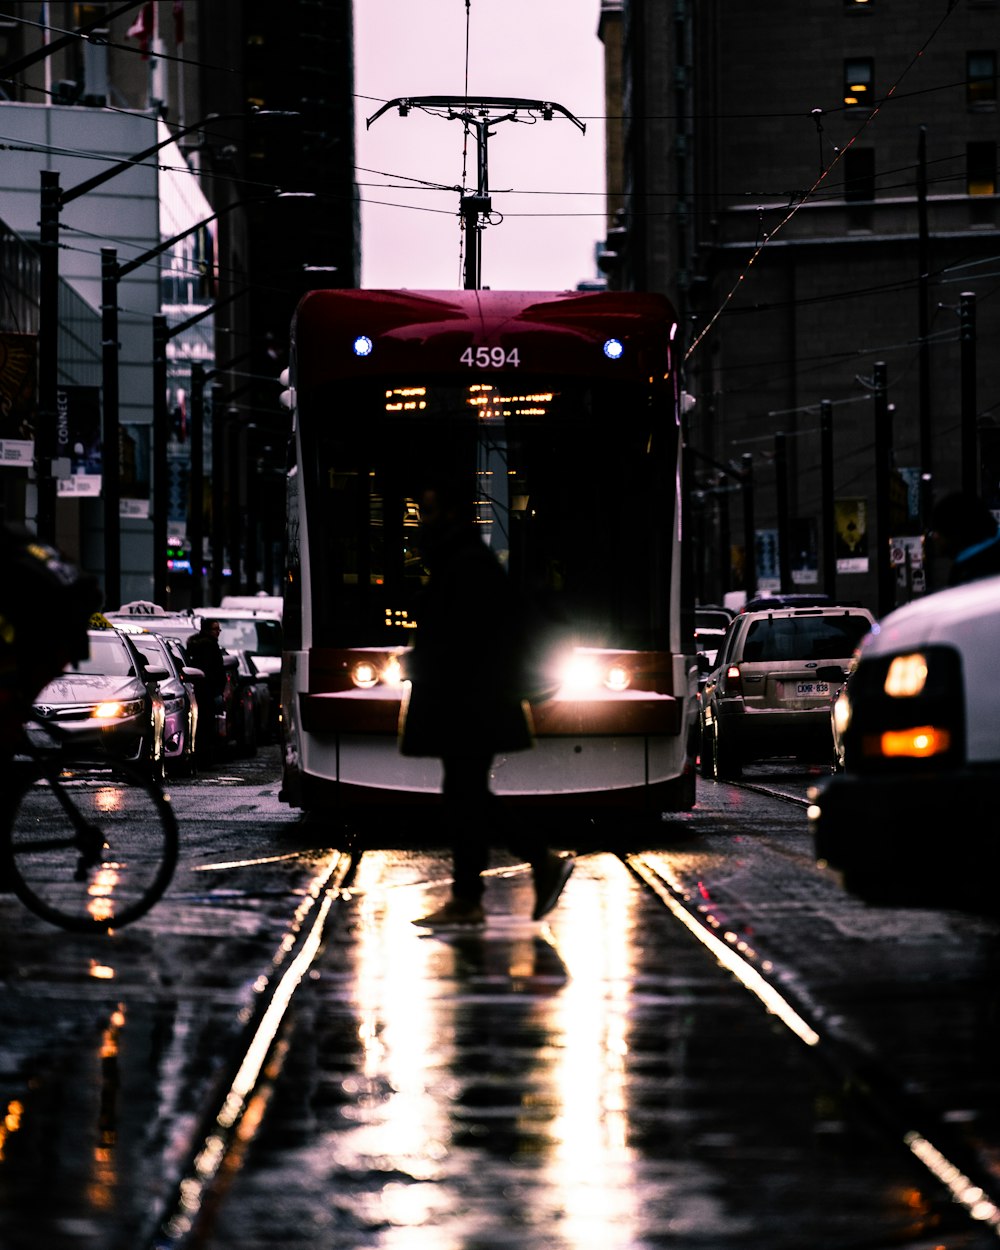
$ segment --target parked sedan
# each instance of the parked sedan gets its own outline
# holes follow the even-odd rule
[[[184,776],[191,776],[195,770],[195,749],[198,714],[197,700],[194,691],[193,675],[195,671],[186,665],[179,641],[141,630],[128,637],[145,660],[148,674],[156,677],[159,692],[164,704],[164,739],[165,761],[168,771]]]
[[[744,763],[783,755],[829,759],[831,752],[830,701],[833,689],[842,681],[856,647],[875,622],[867,610],[856,607],[817,607],[813,608],[784,608],[740,614],[733,620],[719,650],[715,669],[708,675],[702,694],[701,717],[702,728],[701,771],[706,777],[739,777]]]
[[[995,835],[997,796],[1000,786],[1000,667],[995,660],[1000,629],[1000,576],[948,589],[914,601],[886,616],[864,641],[837,711],[846,769],[813,792],[810,813],[818,862],[839,874],[847,889],[870,903],[965,908],[997,912],[997,881],[1000,870],[1000,842]]]
[[[268,740],[271,714],[271,694],[267,677],[259,672],[251,655],[244,651],[226,652],[227,661],[236,660],[233,707],[234,711],[234,744],[238,754],[249,757],[255,755],[259,744]]]
[[[261,741],[277,741],[280,732],[279,721],[281,690],[281,666],[283,642],[281,618],[274,612],[259,608],[205,607],[198,610],[196,623],[205,618],[218,620],[221,626],[220,643],[228,652],[244,652],[250,657],[258,672],[266,678],[270,691],[270,713]]]
[[[88,630],[90,657],[71,667],[41,691],[33,707],[33,715],[39,722],[50,723],[81,746],[99,745],[118,756],[148,770],[153,776],[162,776],[164,763],[164,706],[155,675],[149,672],[131,640],[113,628]]]

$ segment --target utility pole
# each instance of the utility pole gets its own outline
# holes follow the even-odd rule
[[[531,122],[539,116],[549,122],[555,113],[560,113],[585,133],[586,126],[561,105],[548,101],[510,97],[422,96],[397,98],[388,102],[366,120],[366,129],[387,111],[395,107],[403,118],[414,108],[427,110],[446,109],[446,120],[461,120],[466,129],[475,132],[477,153],[477,184],[475,192],[467,193],[462,187],[460,209],[466,241],[464,272],[464,289],[480,289],[482,276],[480,234],[492,211],[488,177],[488,140],[496,133],[490,128],[504,122]]]
[[[68,471],[68,466],[58,464],[57,394],[59,373],[58,342],[58,315],[60,224],[62,208],[152,157],[169,144],[213,123],[236,118],[297,117],[295,113],[257,109],[248,113],[210,114],[203,120],[175,131],[168,137],[116,163],[69,189],[62,191],[58,170],[40,170],[39,273],[39,408],[35,441],[35,470],[37,482],[37,530],[39,538],[51,542],[55,540],[57,476]],[[118,279],[142,261],[151,259],[194,230],[197,226],[146,253],[143,258],[117,267]],[[107,273],[102,272],[102,306],[109,290],[110,260]],[[206,219],[210,220],[246,201],[241,200]],[[112,337],[102,329],[102,340],[109,344]]]
[[[875,362],[873,371],[874,385],[875,464],[877,556],[878,617],[884,616],[895,607],[895,583],[890,550],[890,484],[892,444],[891,412],[888,403],[886,362]]]
[[[929,334],[929,243],[926,154],[926,126],[921,126],[919,131],[917,185],[918,221],[918,327],[919,403],[920,495],[919,501],[921,533],[926,526],[930,510],[930,492],[933,470],[930,401],[931,380]]]
[[[977,418],[976,297],[974,291],[961,292],[960,319],[961,418],[961,486],[964,493],[971,496],[979,493],[978,437]]]
[[[835,504],[834,497],[833,460],[832,402],[824,399],[821,403],[820,423],[821,439],[821,488],[822,510],[822,588],[832,601],[836,600]]]
[[[754,478],[753,458],[751,453],[744,453],[742,460],[743,468],[741,477],[743,496],[744,548],[744,587],[748,599],[752,597],[756,590],[756,560]]]
[[[790,559],[791,540],[788,489],[787,440],[784,432],[776,432],[774,436],[774,458],[775,466],[778,524],[778,552],[780,591],[789,593],[792,589]]]

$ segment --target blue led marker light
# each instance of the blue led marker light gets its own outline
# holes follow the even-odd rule
[[[355,354],[360,357],[365,357],[371,354],[373,347],[372,339],[364,335],[358,335],[353,342],[353,350]]]
[[[604,353],[610,360],[617,360],[622,357],[624,350],[623,344],[617,339],[611,338],[604,343],[603,348]]]

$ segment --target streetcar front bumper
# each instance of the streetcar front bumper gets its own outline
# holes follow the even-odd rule
[[[949,908],[995,911],[1000,863],[1000,839],[996,832],[996,806],[1000,783],[1000,770],[995,766],[973,768],[966,766],[929,773],[923,771],[892,774],[845,774],[833,776],[813,791],[808,812],[817,861],[823,869],[835,873],[849,892],[874,905]]]

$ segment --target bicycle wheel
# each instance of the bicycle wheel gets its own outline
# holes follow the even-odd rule
[[[131,766],[108,759],[61,759],[31,765],[14,808],[7,839],[7,857],[14,893],[37,915],[68,930],[107,932],[144,915],[163,893],[172,878],[178,854],[177,822],[168,796]]]

